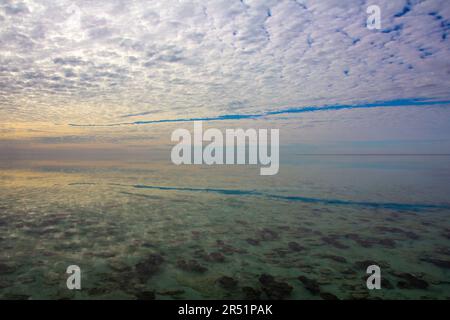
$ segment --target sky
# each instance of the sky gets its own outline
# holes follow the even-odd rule
[[[3,154],[18,148],[82,148],[155,145],[170,141],[170,131],[181,126],[192,127],[191,120],[203,120],[216,127],[266,127],[285,128],[280,134],[285,143],[313,146],[334,144],[338,153],[340,145],[364,146],[378,145],[378,151],[392,144],[406,152],[450,152],[450,21],[450,4],[445,0],[381,0],[377,1],[341,0],[304,1],[300,0],[146,1],[115,0],[101,1],[82,0],[76,1],[0,0],[0,148]],[[381,8],[381,30],[366,29],[367,7],[375,3]]]

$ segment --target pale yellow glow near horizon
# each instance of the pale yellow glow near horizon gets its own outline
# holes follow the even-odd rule
[[[7,122],[1,124],[0,128],[1,132],[1,140],[21,140],[29,138],[37,137],[48,137],[61,136],[75,134],[76,130],[66,125],[56,125],[50,122]]]

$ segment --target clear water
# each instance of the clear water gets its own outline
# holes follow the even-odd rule
[[[105,162],[78,162],[74,163],[45,161],[0,163],[0,298],[17,299],[132,299],[141,298],[172,299],[277,298],[277,289],[260,281],[261,274],[271,275],[277,281],[293,288],[280,295],[285,299],[321,299],[335,296],[340,299],[372,299],[423,298],[444,299],[450,297],[450,156],[297,156],[291,155],[276,176],[262,178],[257,167],[239,166],[175,166],[169,163]],[[382,271],[382,289],[369,291],[365,286],[366,265],[377,263]],[[82,290],[72,291],[66,288],[66,267],[73,264],[80,266],[82,273]],[[300,275],[310,280],[310,286],[299,280]],[[235,280],[222,281],[224,275]]]

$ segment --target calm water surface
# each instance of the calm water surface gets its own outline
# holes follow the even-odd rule
[[[1,162],[0,169],[0,298],[25,299],[65,299],[110,298],[131,299],[270,298],[281,299],[450,298],[450,156],[291,156],[275,177],[261,177],[257,167],[228,166],[176,166],[166,163],[100,162]],[[382,290],[368,291],[365,285],[365,268],[371,264],[378,264],[382,271]],[[72,264],[79,265],[82,271],[82,291],[71,291],[66,288],[66,267]]]

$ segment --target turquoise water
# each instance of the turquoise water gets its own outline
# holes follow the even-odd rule
[[[238,299],[333,299],[411,299],[416,298],[445,299],[450,297],[450,156],[322,156],[290,155],[282,165],[277,176],[260,176],[257,166],[175,166],[169,163],[121,162],[55,162],[49,161],[1,162],[0,177],[0,298],[7,299]],[[377,263],[381,268],[382,290],[366,289],[366,266]],[[81,290],[67,290],[65,269],[74,263],[82,269]]]

